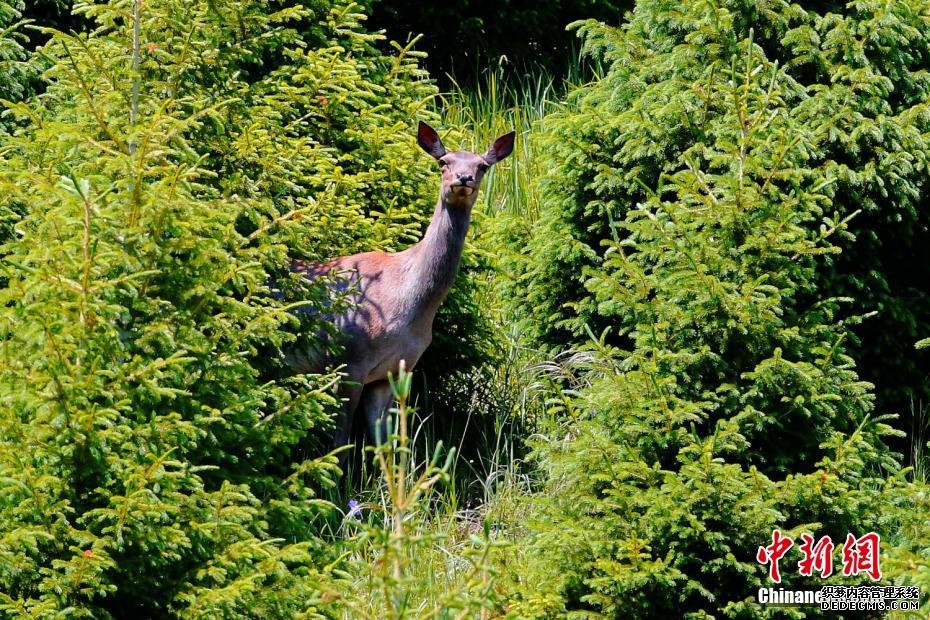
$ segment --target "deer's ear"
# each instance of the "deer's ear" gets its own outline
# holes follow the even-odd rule
[[[431,126],[420,120],[418,127],[418,132],[417,137],[419,146],[430,155],[438,159],[445,155],[447,151],[443,145],[437,132]]]
[[[504,159],[512,153],[514,147],[515,135],[515,131],[510,132],[497,138],[484,155],[484,159],[490,164],[494,164]]]

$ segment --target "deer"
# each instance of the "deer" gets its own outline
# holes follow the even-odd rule
[[[345,296],[347,308],[327,317],[336,329],[340,353],[321,356],[309,350],[288,351],[286,363],[294,374],[318,373],[327,368],[342,366],[342,376],[338,390],[343,404],[337,416],[332,443],[334,449],[350,444],[351,429],[358,415],[364,415],[370,437],[384,439],[384,416],[394,397],[387,376],[397,374],[401,364],[411,371],[431,342],[434,317],[450,289],[457,273],[480,184],[489,168],[509,156],[514,149],[515,131],[502,135],[482,154],[447,150],[435,129],[420,120],[417,132],[417,144],[439,163],[441,180],[439,194],[431,220],[421,240],[407,249],[395,253],[374,251],[338,257],[323,263],[314,263],[298,260],[292,261],[291,270],[311,281],[328,278],[331,294]]]

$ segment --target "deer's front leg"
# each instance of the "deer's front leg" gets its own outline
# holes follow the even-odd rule
[[[377,444],[384,442],[387,436],[387,427],[385,417],[387,410],[393,401],[393,397],[388,380],[381,380],[366,385],[362,395],[362,405],[372,441]]]
[[[340,397],[343,401],[342,407],[335,421],[335,430],[332,443],[332,449],[340,448],[350,443],[352,423],[362,395],[364,387],[358,379],[350,375],[340,380],[338,391]],[[340,456],[340,464],[343,465],[348,453],[343,451]]]

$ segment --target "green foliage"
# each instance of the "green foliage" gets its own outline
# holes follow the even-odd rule
[[[603,260],[601,242],[612,238],[611,221],[620,221],[659,185],[663,176],[678,169],[689,149],[718,139],[707,133],[707,118],[719,115],[706,84],[726,78],[730,58],[755,30],[755,42],[770,62],[777,62],[792,83],[790,107],[806,119],[813,151],[804,166],[827,184],[822,190],[840,219],[858,214],[834,242],[841,251],[816,264],[818,293],[822,297],[850,297],[849,315],[878,314],[853,330],[853,352],[896,410],[904,412],[906,403],[896,389],[920,385],[928,369],[926,353],[899,355],[930,331],[926,289],[927,209],[928,124],[930,15],[925,2],[855,2],[840,13],[821,14],[786,2],[759,3],[727,1],[712,11],[700,3],[687,3],[678,11],[661,2],[640,2],[630,24],[620,29],[602,28],[591,22],[580,25],[587,51],[611,67],[601,81],[572,95],[564,112],[549,119],[541,184],[546,206],[527,246],[526,231],[516,241],[524,256],[514,264],[517,287],[530,302],[517,307],[531,341],[551,348],[583,342],[585,324],[598,333],[611,322],[612,308],[603,307],[587,295],[587,270]]]
[[[495,173],[488,176],[483,183],[478,205],[480,220],[476,236],[480,238],[485,231],[481,224],[487,222],[496,228],[501,215],[535,219],[539,206],[534,182],[542,173],[536,125],[554,106],[551,102],[560,96],[554,80],[540,76],[517,86],[507,81],[507,72],[504,67],[498,67],[496,71],[487,75],[484,81],[469,91],[459,87],[441,97],[441,109],[444,125],[469,128],[471,140],[466,146],[473,151],[481,151],[497,137],[513,130],[517,135],[514,153],[494,168]],[[580,66],[573,66],[573,74],[582,72]]]
[[[22,0],[5,0],[0,3],[0,100],[15,101],[22,99],[29,91],[32,82],[35,78],[35,71],[26,61],[26,52],[23,45],[25,37],[20,30],[23,7]],[[4,128],[4,124],[0,124],[0,131]]]
[[[918,2],[856,2],[827,15],[783,2],[672,3],[643,1],[622,30],[588,22],[580,26],[589,55],[606,70],[559,104],[545,79],[516,88],[499,68],[484,90],[438,98],[413,44],[383,54],[384,39],[365,30],[359,8],[346,0],[266,1],[80,1],[66,24],[84,32],[48,34],[43,92],[36,95],[28,42],[6,29],[0,37],[0,90],[9,102],[0,165],[0,616],[378,617],[784,617],[804,610],[759,607],[754,592],[770,583],[754,555],[776,526],[793,535],[880,532],[886,581],[929,588],[930,540],[923,438],[914,444],[916,471],[901,470],[885,442],[895,435],[856,366],[903,340],[902,380],[922,363],[912,344],[930,333],[924,317],[925,267],[906,260],[924,238],[928,10]],[[518,151],[487,179],[459,279],[434,326],[435,343],[421,362],[425,417],[459,415],[466,430],[481,435],[474,457],[417,458],[424,444],[411,429],[412,379],[401,373],[389,441],[372,450],[377,479],[339,523],[335,515],[336,459],[321,454],[330,430],[332,376],[275,379],[281,348],[321,330],[313,312],[295,320],[293,305],[323,305],[323,291],[288,276],[289,258],[317,259],[370,249],[398,250],[418,239],[436,197],[435,169],[411,138],[416,119],[435,120],[442,112],[447,146],[477,150],[512,127],[519,132]],[[536,36],[579,3],[541,4],[524,15],[525,41],[513,37],[513,20],[485,21],[483,9],[467,5],[477,21],[453,24],[484,54],[501,42],[547,57]],[[470,62],[449,32],[444,5],[423,40],[443,60],[436,36]],[[786,588],[820,586],[797,575],[794,550],[782,563]],[[874,308],[892,328],[878,336],[856,317]],[[16,24],[23,5],[0,0],[0,25]],[[521,462],[523,432],[532,434],[533,466]],[[28,7],[34,16],[63,4],[48,1]],[[468,448],[465,429],[450,436]],[[479,474],[466,490],[460,474]]]
[[[441,496],[437,487],[448,481],[455,451],[448,451],[441,466],[442,446],[438,444],[428,462],[416,463],[412,438],[413,409],[409,405],[413,376],[402,367],[398,376],[389,380],[398,405],[389,412],[385,426],[385,442],[371,449],[380,479],[375,499],[369,503],[352,502],[345,523],[356,577],[353,586],[341,600],[353,618],[465,618],[484,617],[499,605],[496,589],[496,576],[489,561],[490,554],[498,545],[491,542],[487,523],[481,528],[471,523],[464,536],[463,548],[454,556],[444,551],[453,536],[435,527],[436,517],[433,513]]]
[[[601,54],[610,67],[603,79],[573,94],[568,109],[547,119],[541,219],[517,233],[516,279],[509,284],[528,339],[554,348],[581,344],[600,333],[568,391],[553,402],[564,428],[537,444],[537,457],[547,477],[531,536],[531,557],[541,558],[521,582],[518,613],[543,617],[565,614],[640,617],[782,617],[787,611],[757,606],[754,592],[770,582],[754,555],[776,527],[796,534],[806,531],[843,540],[848,532],[879,531],[887,542],[899,533],[888,498],[912,487],[887,476],[899,468],[884,442],[898,433],[873,412],[872,386],[859,379],[848,346],[848,323],[841,318],[844,300],[824,294],[822,286],[837,253],[853,239],[852,205],[840,209],[836,199],[847,175],[829,155],[839,112],[824,113],[828,88],[804,86],[793,63],[779,63],[770,51],[774,43],[813,17],[783,3],[769,4],[753,13],[739,3],[707,11],[697,4],[668,8],[663,3],[640,2],[630,24],[619,30],[589,22],[582,27],[590,51]],[[900,132],[916,137],[924,103],[913,103],[917,110],[901,113]],[[785,588],[807,583],[791,569]]]
[[[11,1],[0,1],[0,103],[5,101],[12,102],[21,100],[33,92],[37,81],[37,71],[35,65],[29,62],[24,44],[26,38],[21,30],[24,23],[22,19],[23,3],[18,0]],[[4,201],[0,206],[0,244],[14,237],[13,226],[23,213],[23,205]],[[0,139],[4,139],[12,127],[11,121],[8,115],[0,115]],[[0,157],[2,157],[2,147],[0,147]],[[4,280],[0,274],[0,284]]]
[[[386,57],[375,51],[350,3],[272,6],[264,2],[165,2],[142,3],[139,41],[133,41],[132,3],[81,3],[75,9],[99,27],[86,35],[56,34],[43,51],[51,61],[46,92],[11,109],[21,127],[6,144],[0,174],[4,205],[25,204],[15,237],[2,248],[7,285],[0,293],[0,606],[10,616],[88,615],[286,616],[332,609],[339,552],[320,538],[333,507],[320,497],[337,475],[334,457],[307,458],[328,441],[329,412],[335,405],[326,377],[270,381],[262,373],[268,353],[285,345],[293,318],[287,307],[269,295],[269,283],[290,255],[320,257],[358,249],[364,243],[392,247],[412,240],[430,200],[429,173],[416,162],[409,127],[432,95],[410,53]],[[322,291],[305,289],[302,304],[320,304]]]
[[[889,547],[882,557],[884,570],[897,581],[920,587],[923,606],[929,601],[926,593],[930,591],[930,533],[930,516],[925,508],[930,500],[930,487],[925,480],[909,484],[899,483],[889,486],[889,492],[885,493],[885,504],[879,507],[881,518],[888,521],[888,530],[893,532]]]

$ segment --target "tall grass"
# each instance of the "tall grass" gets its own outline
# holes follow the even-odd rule
[[[376,481],[362,497],[353,500],[342,527],[355,577],[350,593],[341,595],[346,618],[488,618],[497,606],[497,597],[494,589],[496,572],[489,558],[495,547],[489,526],[476,514],[469,515],[459,510],[440,490],[440,484],[448,481],[455,452],[437,445],[428,459],[418,459],[411,433],[413,409],[409,403],[412,377],[401,365],[398,377],[390,379],[396,403],[388,415],[385,427],[387,436],[383,443],[371,449],[376,471]]]
[[[911,421],[912,427],[909,435],[910,439],[909,464],[912,468],[912,479],[922,484],[930,483],[930,442],[930,409],[926,404],[911,402]]]
[[[512,130],[517,134],[514,153],[506,160],[498,165],[483,183],[481,200],[478,207],[484,214],[492,216],[503,213],[535,219],[539,211],[538,195],[535,190],[535,182],[541,172],[537,155],[540,145],[534,128],[555,105],[562,87],[553,78],[541,75],[527,77],[518,81],[506,79],[503,65],[497,71],[489,73],[484,84],[469,92],[457,87],[438,98],[444,126],[461,128],[468,138],[460,147],[481,153],[495,138]]]

